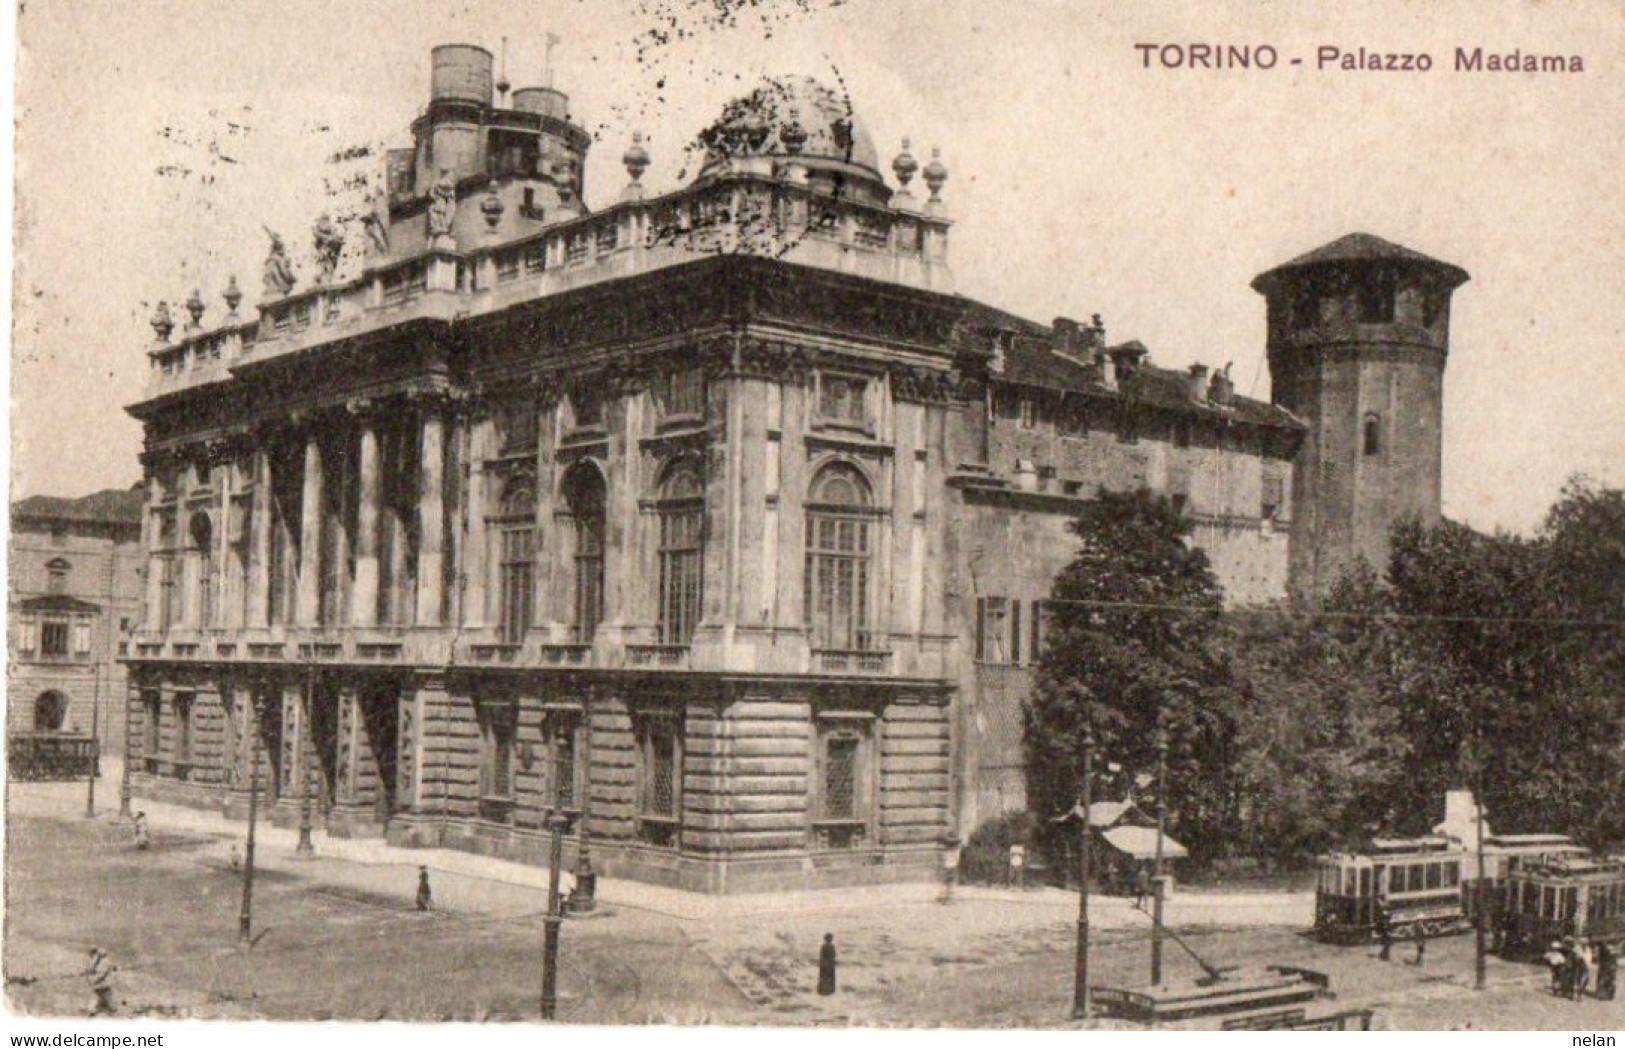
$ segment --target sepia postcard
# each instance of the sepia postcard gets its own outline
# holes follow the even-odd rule
[[[1119,1040],[1232,1031],[1538,1031],[1601,1047],[1625,1031],[1625,432],[1625,9],[1607,0],[1355,4],[920,0],[155,0],[30,2],[15,5],[3,968],[12,1046],[162,1046],[199,1038],[437,1041],[455,1021],[518,1045],[542,1022],[617,1028],[617,1037],[756,1038],[748,1029],[1081,1030]]]

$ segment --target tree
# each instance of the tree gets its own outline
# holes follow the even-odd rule
[[[1045,651],[1034,692],[1023,709],[1029,804],[1041,816],[1065,811],[1077,800],[1084,730],[1091,728],[1101,756],[1142,772],[1153,770],[1159,721],[1168,734],[1166,799],[1171,826],[1199,861],[1217,853],[1233,810],[1232,753],[1233,726],[1227,714],[1230,678],[1212,645],[1223,596],[1204,553],[1189,542],[1191,525],[1166,498],[1145,492],[1101,494],[1071,525],[1082,544],[1077,556],[1053,584]]]
[[[1280,605],[1227,613],[1222,637],[1235,684],[1233,716],[1236,723],[1237,786],[1241,794],[1237,846],[1247,854],[1291,868],[1333,848],[1355,846],[1393,819],[1393,797],[1409,748],[1388,696],[1411,669],[1387,611],[1387,597],[1374,573],[1364,566],[1342,582],[1314,615],[1303,615]]]
[[[1449,521],[1429,530],[1411,524],[1395,530],[1389,580],[1394,611],[1407,619],[1407,642],[1418,663],[1430,668],[1424,686],[1391,697],[1416,745],[1409,759],[1407,803],[1412,810],[1436,811],[1439,790],[1482,780],[1483,799],[1497,829],[1569,832],[1596,846],[1625,841],[1625,817],[1619,801],[1625,780],[1625,494],[1573,480],[1535,538],[1481,534]]]

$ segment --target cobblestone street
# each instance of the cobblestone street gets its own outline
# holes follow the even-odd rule
[[[114,813],[116,789],[102,788],[107,810],[84,820],[82,788],[13,786],[8,836],[7,990],[12,1009],[31,1014],[81,1015],[91,998],[78,972],[89,945],[105,946],[120,967],[118,995],[130,1015],[284,1019],[534,1019],[538,1014],[545,873],[475,857],[399,851],[317,837],[318,860],[295,860],[291,831],[267,829],[260,839],[252,952],[235,947],[241,880],[229,867],[230,846],[244,828],[205,814],[147,804],[154,847],[139,853]],[[599,913],[565,923],[560,980],[560,1018],[581,1023],[697,1022],[1015,1027],[1068,1027],[1076,897],[1051,889],[1024,891],[962,888],[946,907],[928,886],[713,899],[607,881]],[[1336,998],[1311,1011],[1374,1007],[1383,1027],[1609,1029],[1625,1024],[1625,1004],[1552,999],[1537,968],[1491,959],[1487,992],[1471,991],[1473,939],[1461,936],[1431,942],[1425,967],[1411,966],[1408,945],[1383,964],[1368,950],[1322,946],[1299,933],[1307,923],[1307,897],[1184,891],[1170,904],[1171,925],[1212,965],[1293,964],[1327,972]],[[1102,898],[1093,907],[1095,983],[1135,987],[1147,982],[1148,919],[1123,899]],[[825,999],[815,994],[817,947],[827,931],[840,950],[840,992]],[[437,908],[419,914],[412,901],[418,862],[432,867]],[[1170,979],[1193,978],[1201,969],[1171,939],[1164,952]]]

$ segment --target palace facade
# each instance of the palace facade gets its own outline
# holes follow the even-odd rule
[[[179,339],[166,309],[155,316],[150,385],[131,410],[146,426],[146,611],[128,646],[136,793],[243,813],[254,767],[275,821],[290,825],[308,798],[326,831],[542,860],[549,811],[567,814],[569,863],[606,874],[717,892],[932,877],[946,840],[1023,801],[1019,714],[1038,652],[1050,580],[1076,553],[1068,523],[1099,488],[1151,487],[1183,505],[1233,602],[1274,599],[1288,592],[1295,464],[1306,425],[1285,409],[1236,396],[1227,374],[1157,369],[1139,343],[1108,344],[1100,320],[1036,325],[954,294],[947,258],[946,168],[900,153],[888,184],[863,126],[837,93],[806,79],[770,80],[702,132],[708,159],[691,185],[651,197],[639,181],[650,159],[636,140],[623,158],[630,180],[613,204],[589,212],[582,184],[588,137],[551,87],[494,96],[490,53],[457,45],[434,49],[430,104],[413,126],[415,148],[391,153],[388,194],[354,224],[318,223],[318,273],[304,282],[275,242],[256,311],[240,316],[234,280],[222,323],[208,327],[195,294]],[[359,272],[342,277],[346,235]]]

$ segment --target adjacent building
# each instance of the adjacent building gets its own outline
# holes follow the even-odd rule
[[[640,181],[651,160],[636,139],[623,157],[629,180],[613,204],[589,212],[582,182],[589,139],[554,88],[496,89],[488,51],[453,45],[434,49],[429,105],[413,125],[414,147],[391,154],[388,193],[350,226],[319,222],[317,273],[301,276],[275,240],[258,309],[240,316],[234,280],[218,325],[195,294],[178,340],[167,308],[155,314],[150,385],[130,410],[144,423],[146,610],[131,643],[129,700],[139,793],[244,812],[255,767],[275,820],[291,824],[308,797],[328,831],[540,860],[550,810],[567,814],[570,863],[599,872],[716,892],[932,877],[946,839],[1023,802],[1019,715],[1041,640],[1049,582],[1076,550],[1067,524],[1099,488],[1151,487],[1182,505],[1234,602],[1287,594],[1304,422],[1290,410],[1238,396],[1225,372],[1158,369],[1138,342],[1110,344],[1098,319],[1034,324],[955,294],[948,264],[943,162],[896,155],[888,182],[861,121],[841,95],[809,79],[775,79],[731,104],[700,136],[707,159],[690,185],[652,197]],[[346,236],[365,250],[358,274],[342,275]]]
[[[108,744],[121,745],[125,722],[126,670],[118,660],[119,636],[141,617],[143,552],[141,548],[142,494],[139,490],[109,489],[80,498],[33,496],[12,504],[9,548],[7,718],[8,737],[30,733],[96,736]]]

